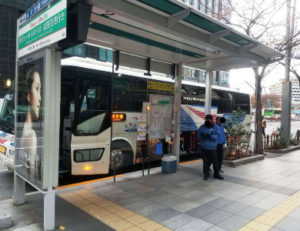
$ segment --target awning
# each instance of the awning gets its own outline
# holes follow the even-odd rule
[[[283,58],[283,54],[262,44],[255,40],[234,30],[228,26],[194,9],[192,9],[180,2],[175,0],[88,0],[87,2],[93,6],[90,21],[87,39],[88,43],[111,48],[122,52],[152,59],[164,62],[177,64],[181,63],[185,65],[206,70],[226,70],[236,68],[251,67],[273,62],[279,59]]]

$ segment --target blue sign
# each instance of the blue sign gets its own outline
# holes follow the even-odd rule
[[[41,0],[37,2],[30,8],[30,9],[25,12],[24,17],[23,16],[20,20],[20,25],[22,24],[35,15],[42,10],[47,6],[49,5],[49,3],[53,0]]]

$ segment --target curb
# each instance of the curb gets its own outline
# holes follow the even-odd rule
[[[252,163],[257,161],[262,160],[264,159],[264,155],[258,154],[260,155],[256,155],[248,157],[243,158],[236,160],[223,160],[223,163],[228,166],[235,167],[245,164]]]
[[[277,149],[273,150],[266,150],[267,153],[275,153],[282,154],[286,154],[293,151],[298,150],[300,150],[300,145],[295,146],[287,148],[281,149],[275,150]]]
[[[2,229],[7,228],[12,226],[12,216],[7,214],[1,214],[0,217],[0,229]]]

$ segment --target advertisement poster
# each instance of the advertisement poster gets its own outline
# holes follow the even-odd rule
[[[18,83],[16,93],[17,98],[16,103],[16,118],[15,137],[16,153],[15,157],[16,171],[28,180],[39,187],[42,185],[44,145],[44,110],[43,112],[44,104],[44,89],[43,85],[44,79],[44,57],[40,57],[35,59],[28,59],[31,61],[20,61],[18,67]]]
[[[137,140],[139,141],[146,140],[146,133],[147,127],[146,118],[146,114],[142,114],[138,116],[138,125],[137,129],[138,133]]]

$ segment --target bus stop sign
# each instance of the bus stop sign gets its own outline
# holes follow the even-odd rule
[[[50,45],[65,38],[66,38],[67,6],[67,0],[41,0],[36,3],[19,18],[17,22],[17,50],[18,58],[22,57],[35,51],[39,49]]]

